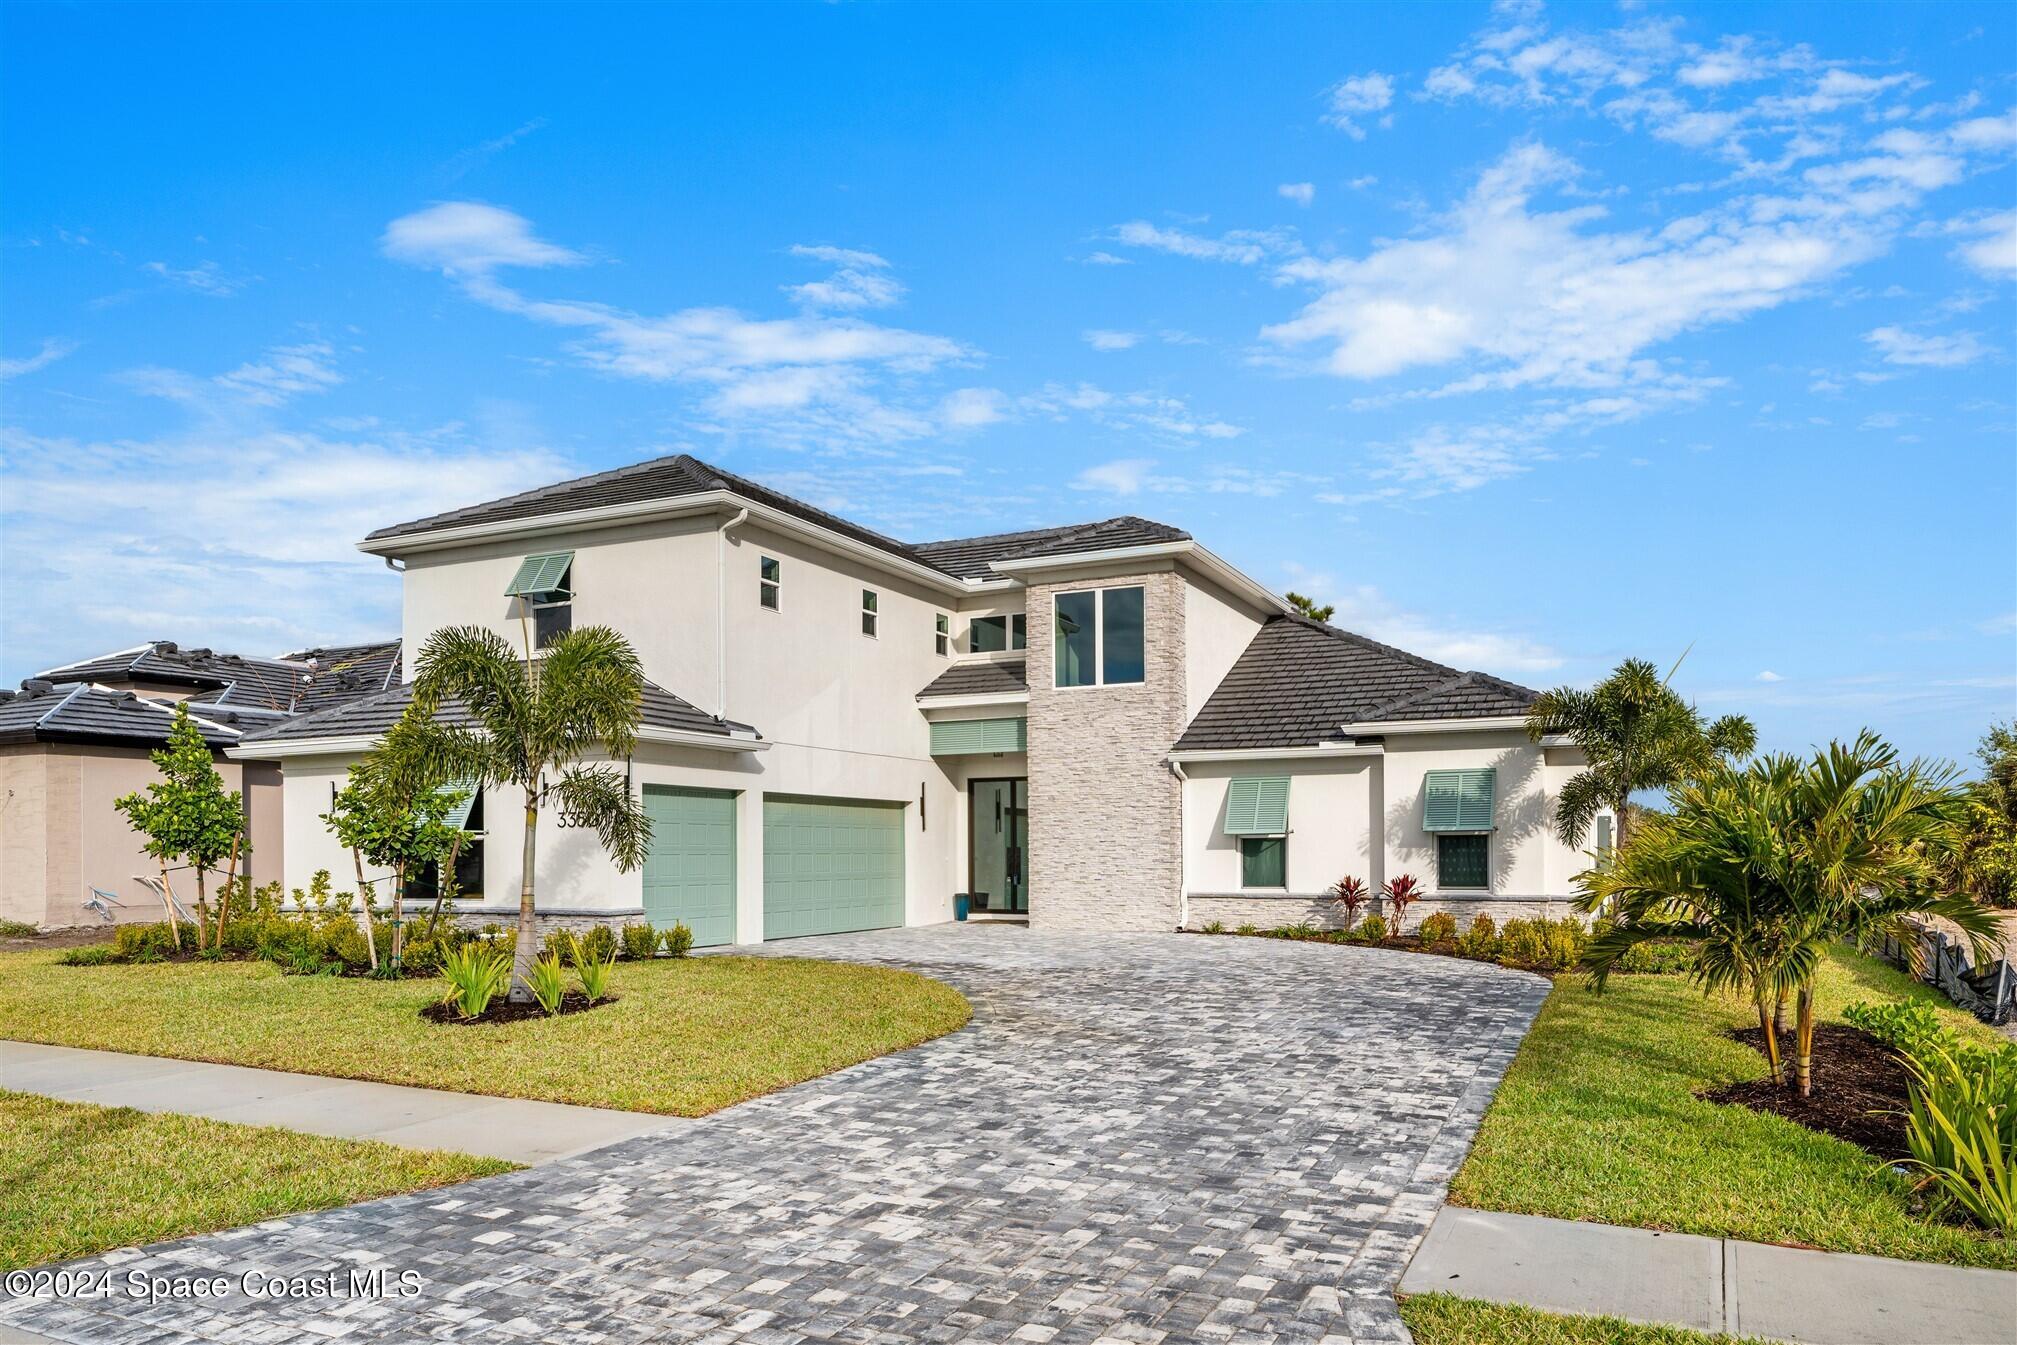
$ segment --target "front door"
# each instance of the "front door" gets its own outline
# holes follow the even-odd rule
[[[970,806],[969,889],[976,910],[993,913],[1027,913],[1027,845],[1028,823],[1026,778],[974,780],[969,784]]]

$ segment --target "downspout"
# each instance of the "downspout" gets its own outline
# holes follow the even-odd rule
[[[726,627],[726,557],[727,535],[730,530],[740,526],[748,520],[749,509],[745,507],[717,527],[718,591],[716,645],[717,662],[716,713],[718,718],[726,719],[726,666],[725,649]]]
[[[1188,778],[1179,760],[1171,759],[1168,764],[1172,772],[1180,783],[1179,801],[1179,931],[1188,929],[1188,893],[1187,866],[1188,846],[1185,822]]]

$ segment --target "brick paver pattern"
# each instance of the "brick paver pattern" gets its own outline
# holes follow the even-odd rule
[[[932,927],[794,941],[763,951],[909,966],[957,986],[974,1002],[974,1022],[958,1033],[645,1137],[527,1171],[80,1262],[155,1275],[417,1270],[426,1286],[414,1297],[172,1302],[0,1300],[0,1323],[94,1345],[184,1341],[500,1341],[911,1342],[1406,1341],[1391,1295],[1547,986],[1542,979],[1449,958],[1235,937],[1034,933],[1006,927]]]

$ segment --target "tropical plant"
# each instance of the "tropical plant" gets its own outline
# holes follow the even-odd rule
[[[535,654],[528,641],[522,659],[495,633],[480,626],[439,629],[427,638],[419,653],[412,703],[377,751],[384,768],[408,779],[507,785],[521,794],[524,808],[520,898],[510,994],[515,1001],[532,999],[528,978],[539,951],[536,923],[537,832],[543,809],[555,805],[568,824],[590,828],[623,873],[640,867],[649,843],[650,823],[621,768],[586,763],[591,756],[621,761],[632,753],[641,712],[643,677],[637,654],[619,634],[605,626],[579,627],[553,638]],[[436,714],[451,701],[463,707],[464,722],[441,722]]]
[[[468,1019],[480,1016],[496,996],[508,988],[512,980],[512,958],[480,941],[472,941],[444,956],[441,973],[449,984],[441,1002],[454,1006],[461,1017]]]
[[[1562,785],[1556,806],[1556,831],[1563,845],[1578,848],[1600,812],[1608,809],[1616,820],[1616,844],[1623,845],[1637,821],[1629,802],[1633,791],[1669,788],[1700,777],[1717,764],[1748,757],[1756,746],[1756,731],[1748,719],[1732,713],[1706,724],[1697,710],[1671,689],[1670,680],[1679,663],[1663,678],[1648,660],[1628,659],[1590,690],[1563,686],[1541,694],[1530,708],[1526,728],[1535,742],[1550,736],[1567,736],[1583,753],[1588,765]]]
[[[171,861],[185,858],[197,874],[198,945],[208,919],[206,878],[222,859],[237,852],[244,827],[242,796],[237,790],[226,793],[210,747],[185,705],[177,702],[165,746],[149,754],[161,777],[143,790],[116,798],[113,805],[145,839],[145,852],[156,860],[175,949],[181,949],[180,932],[168,899],[168,873]]]
[[[598,1002],[606,997],[609,976],[616,960],[616,952],[613,946],[608,947],[606,952],[599,951],[602,946],[593,940],[570,936],[567,942],[570,961],[590,1004]]]
[[[694,936],[692,930],[682,922],[676,922],[672,927],[661,932],[661,944],[668,957],[681,958],[688,956],[693,945]]]
[[[331,809],[321,819],[353,854],[361,892],[370,890],[364,875],[364,863],[391,870],[391,920],[390,967],[396,976],[402,965],[405,893],[409,875],[424,870],[428,864],[446,864],[465,834],[446,818],[467,796],[468,791],[432,784],[394,759],[381,757],[379,749],[372,752],[351,768],[345,787],[334,796]],[[375,939],[366,930],[373,968],[378,965]]]
[[[1984,778],[1969,785],[1967,802],[1957,822],[1957,840],[1944,874],[1953,886],[1985,904],[1998,907],[2017,907],[2017,725],[1996,724],[1986,732],[1975,753],[1984,768]]]
[[[2017,1047],[1993,1051],[1976,1051],[1961,1059],[1936,1047],[1923,1058],[1909,1055],[1904,1059],[1913,1076],[1906,1134],[1910,1166],[1920,1171],[1919,1189],[1930,1189],[1939,1203],[2007,1236],[2017,1236]]]
[[[1409,874],[1403,873],[1383,883],[1381,892],[1391,911],[1392,932],[1397,936],[1402,933],[1406,908],[1422,896],[1422,886],[1416,878]]]
[[[567,985],[566,972],[557,956],[548,953],[537,960],[528,979],[533,994],[541,1009],[549,1015],[558,1014],[564,1000]]]
[[[1331,898],[1342,912],[1342,928],[1348,932],[1352,929],[1361,909],[1368,899],[1368,891],[1365,883],[1356,876],[1348,875],[1339,879],[1331,888]]]
[[[1318,605],[1313,599],[1293,591],[1288,591],[1284,596],[1300,615],[1318,622],[1327,622],[1336,610],[1334,604]]]
[[[1796,1008],[1793,1082],[1802,1096],[1811,1094],[1815,979],[1830,944],[1841,939],[1869,948],[1888,938],[1916,951],[1908,918],[1930,914],[1954,921],[1982,958],[1997,930],[1993,916],[1963,896],[1942,894],[1933,882],[1959,800],[1950,769],[1900,761],[1895,750],[1866,730],[1849,744],[1832,743],[1808,761],[1773,754],[1738,768],[1721,763],[1675,793],[1673,813],[1655,816],[1620,849],[1578,878],[1583,910],[1609,910],[1615,920],[1590,943],[1583,962],[1600,986],[1630,948],[1651,939],[1693,939],[1690,973],[1707,989],[1745,992],[1753,1002],[1774,1076],[1783,1079],[1773,1009],[1791,995]]]
[[[1932,1004],[1924,1000],[1908,999],[1881,1004],[1859,1002],[1849,1005],[1842,1013],[1846,1021],[1870,1034],[1901,1054],[1922,1058],[1934,1050],[1951,1049],[1958,1044],[1955,1035]]]

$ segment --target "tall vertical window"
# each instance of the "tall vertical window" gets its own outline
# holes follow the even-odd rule
[[[535,647],[543,647],[571,629],[572,573],[573,551],[528,556],[522,561],[507,588],[506,593],[523,601],[525,614],[531,618]]]
[[[1145,590],[1138,586],[1054,594],[1054,683],[1058,688],[1141,683],[1145,680]]]
[[[937,655],[942,657],[949,656],[951,649],[950,618],[948,614],[940,613],[935,616],[934,650]]]
[[[1240,842],[1242,862],[1242,886],[1249,888],[1286,888],[1286,837],[1243,837]]]
[[[775,611],[780,609],[781,589],[781,563],[775,558],[761,555],[759,563],[759,601],[762,608]]]
[[[1594,836],[1594,848],[1600,857],[1614,849],[1614,827],[1613,818],[1608,814],[1601,814],[1595,819]]]
[[[969,652],[977,653],[1024,649],[1026,645],[1026,619],[1023,613],[1005,615],[982,616],[971,619],[969,630]]]
[[[861,593],[861,631],[864,636],[874,638],[878,636],[878,596],[875,590],[863,589]]]

